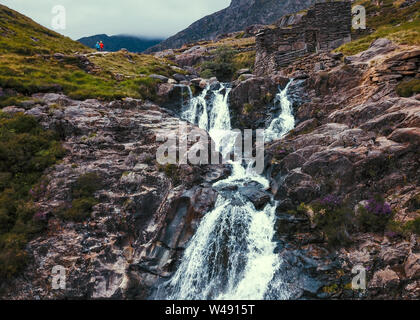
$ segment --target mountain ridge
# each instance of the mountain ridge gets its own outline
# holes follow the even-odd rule
[[[285,15],[305,9],[315,3],[315,0],[298,0],[294,1],[290,0],[283,1],[273,0],[232,0],[230,6],[226,8],[204,17],[198,20],[185,29],[170,37],[159,44],[147,49],[146,53],[160,51],[171,48],[178,48],[187,43],[200,40],[212,40],[218,35],[243,30],[249,26],[257,24],[262,24],[266,25],[274,22]]]

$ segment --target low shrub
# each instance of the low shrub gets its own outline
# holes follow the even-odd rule
[[[24,267],[26,259],[24,248],[28,240],[43,229],[44,221],[41,216],[42,212],[37,215],[33,200],[42,189],[37,187],[45,169],[57,162],[64,155],[64,151],[55,132],[45,130],[39,125],[35,118],[21,114],[9,115],[0,112],[0,247],[0,279],[12,277]]]
[[[411,79],[413,80],[405,81],[401,82],[396,88],[397,94],[402,97],[410,97],[415,94],[420,93],[420,79]]]
[[[72,195],[73,199],[76,199],[85,197],[89,197],[93,196],[94,193],[101,188],[102,184],[102,180],[100,176],[96,173],[90,172],[92,173],[87,173],[80,176],[72,186]]]
[[[175,186],[179,185],[181,182],[180,171],[178,167],[176,165],[172,164],[168,164],[164,165],[158,165],[158,169],[160,172],[164,172],[167,177],[170,178]]]
[[[313,219],[317,229],[323,233],[329,245],[333,247],[350,245],[352,241],[350,235],[352,227],[352,210],[345,205],[339,198],[334,195],[329,195],[311,204],[311,207],[315,214]]]
[[[417,218],[407,223],[406,225],[409,230],[417,234],[418,235],[420,235],[420,217]]]
[[[392,217],[393,213],[389,204],[379,195],[377,195],[369,199],[366,204],[358,207],[357,221],[360,229],[366,232],[383,232],[388,223]]]
[[[98,205],[98,200],[92,197],[84,197],[73,200],[70,208],[62,213],[62,217],[66,220],[74,221],[77,222],[81,222],[87,219],[90,215],[92,211],[93,205],[94,207],[97,203]]]
[[[227,46],[221,46],[216,49],[214,53],[214,57],[211,61],[207,61],[203,63],[201,67],[202,71],[201,76],[204,78],[210,78],[213,76],[217,77],[221,81],[231,81],[235,73],[234,58],[237,51]]]

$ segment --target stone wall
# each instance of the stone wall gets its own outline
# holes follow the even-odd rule
[[[344,43],[351,41],[351,4],[348,0],[335,2],[317,3],[306,12],[292,15],[286,16],[279,20],[274,28],[272,27],[261,30],[256,36],[256,56],[255,73],[260,76],[274,72],[280,68],[286,66],[291,62],[309,53],[321,51],[328,51],[338,47]]]

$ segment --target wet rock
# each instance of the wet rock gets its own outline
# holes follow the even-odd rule
[[[318,291],[323,285],[321,281],[318,281],[315,279],[307,277],[304,277],[303,280],[303,284],[302,289],[303,287],[304,292],[308,293],[311,295],[316,295],[316,294]]]
[[[165,83],[158,85],[158,90],[157,94],[159,103],[165,108],[167,108],[173,111],[177,114],[180,114],[183,105],[187,102],[190,97],[189,95],[189,91],[187,86],[182,84],[176,84]]]
[[[207,85],[207,84],[206,80],[205,80],[201,78],[195,78],[191,80],[191,83],[195,86],[201,89],[204,89]]]
[[[232,120],[232,125],[235,127],[250,128],[257,128],[264,125],[267,117],[270,105],[278,91],[278,85],[274,79],[259,77],[254,77],[238,82],[233,88],[229,96],[230,109],[231,109],[233,115]]]
[[[182,74],[177,73],[173,75],[173,77],[176,81],[180,82],[188,80],[186,76]]]
[[[259,210],[263,209],[265,206],[270,200],[270,194],[267,192],[260,190],[256,190],[255,186],[250,185],[252,186],[248,186],[240,188],[240,193],[253,203],[256,209]]]

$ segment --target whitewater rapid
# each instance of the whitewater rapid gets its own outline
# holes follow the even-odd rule
[[[203,299],[259,300],[273,298],[269,288],[281,286],[277,277],[275,284],[271,284],[275,274],[281,267],[282,262],[280,256],[275,252],[276,244],[273,240],[275,234],[276,204],[273,199],[261,210],[257,210],[252,202],[247,199],[241,191],[251,185],[257,189],[264,190],[269,189],[269,181],[264,177],[257,174],[250,168],[245,168],[241,162],[229,162],[232,166],[232,174],[226,179],[216,182],[213,186],[219,193],[214,209],[204,216],[195,234],[187,245],[180,264],[172,277],[158,287],[158,296],[168,299],[186,300]],[[228,96],[231,89],[223,83],[218,89],[212,90],[208,86],[198,97],[191,97],[189,105],[183,113],[182,118],[208,131],[221,153],[232,150],[237,133],[232,132],[228,101]],[[272,120],[265,132],[265,141],[271,141],[282,137],[293,128],[295,123],[292,111],[292,105],[286,96],[290,81],[286,88],[280,90],[275,99],[275,106],[280,108],[279,116]],[[285,289],[276,294],[276,299],[286,299],[290,296]]]

